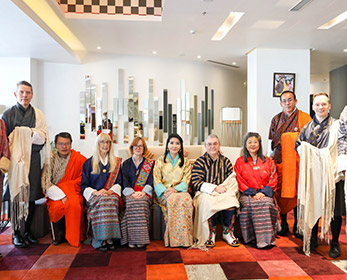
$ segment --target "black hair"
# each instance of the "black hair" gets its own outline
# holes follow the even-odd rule
[[[280,96],[280,101],[282,101],[282,95],[287,93],[291,93],[293,95],[294,99],[295,100],[296,100],[296,96],[294,92],[289,90],[285,90],[287,91],[282,92]]]
[[[256,132],[249,132],[244,136],[243,143],[243,153],[244,161],[247,162],[248,162],[248,158],[250,155],[250,154],[246,147],[247,140],[252,137],[256,137],[259,143],[259,149],[257,153],[257,156],[261,158],[264,161],[262,162],[266,162],[266,158],[263,154],[262,147],[262,142],[260,134]]]
[[[167,155],[169,152],[168,145],[170,141],[171,138],[177,138],[179,140],[181,147],[180,151],[178,153],[181,160],[180,164],[178,165],[182,168],[184,164],[183,141],[183,140],[180,135],[177,134],[177,133],[174,133],[170,134],[167,140],[166,145],[164,156],[164,161],[166,164],[166,159]]]
[[[65,139],[70,139],[71,144],[72,142],[72,138],[70,133],[66,132],[62,132],[58,133],[55,137],[54,143],[57,144],[58,137],[67,138]]]

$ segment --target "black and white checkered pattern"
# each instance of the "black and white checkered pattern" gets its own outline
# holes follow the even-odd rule
[[[65,13],[93,14],[126,15],[156,16],[162,16],[162,5],[164,0],[56,0],[64,12]]]

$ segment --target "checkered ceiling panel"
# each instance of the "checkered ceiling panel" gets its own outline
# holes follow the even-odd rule
[[[162,10],[163,0],[57,0],[57,2],[60,6],[64,13],[79,14],[89,14],[112,15],[129,15],[152,16],[162,16]]]

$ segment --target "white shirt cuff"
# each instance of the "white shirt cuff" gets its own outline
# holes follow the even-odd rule
[[[337,172],[339,173],[347,170],[347,155],[343,154],[339,156],[338,155],[337,162]]]
[[[88,187],[84,190],[83,195],[87,202],[88,201],[89,201],[90,198],[93,192],[96,191],[96,190],[90,187]]]
[[[217,185],[209,183],[204,182],[201,187],[200,190],[200,191],[205,193],[212,194],[212,193]]]
[[[48,198],[54,201],[60,200],[67,196],[65,194],[58,186],[54,185],[53,185],[47,190],[47,194]]]
[[[111,190],[119,196],[121,196],[121,186],[118,184],[116,184],[112,186],[111,189]]]
[[[269,140],[268,143],[268,157],[274,157],[275,151],[274,153],[274,149],[273,151],[271,147],[272,141],[273,140]]]
[[[39,133],[35,131],[33,131],[32,140],[32,144],[41,145],[45,144],[45,143],[44,139],[42,139]]]

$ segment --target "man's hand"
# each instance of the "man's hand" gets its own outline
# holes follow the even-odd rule
[[[257,193],[257,194],[252,197],[256,200],[261,200],[265,198],[265,194],[264,194],[260,192]]]
[[[139,199],[145,196],[146,194],[144,192],[138,191],[136,192],[134,192],[131,196],[135,199]]]
[[[170,188],[167,189],[164,193],[165,197],[167,198],[173,193],[177,193],[177,189],[176,191],[175,189],[170,187]]]
[[[104,189],[102,189],[98,191],[95,191],[91,194],[98,196],[107,196],[109,195],[109,191],[111,191],[112,194],[112,191],[111,190],[107,191]]]
[[[214,191],[216,191],[216,192],[221,194],[222,193],[226,192],[227,188],[226,187],[222,185],[219,185],[215,187]]]

